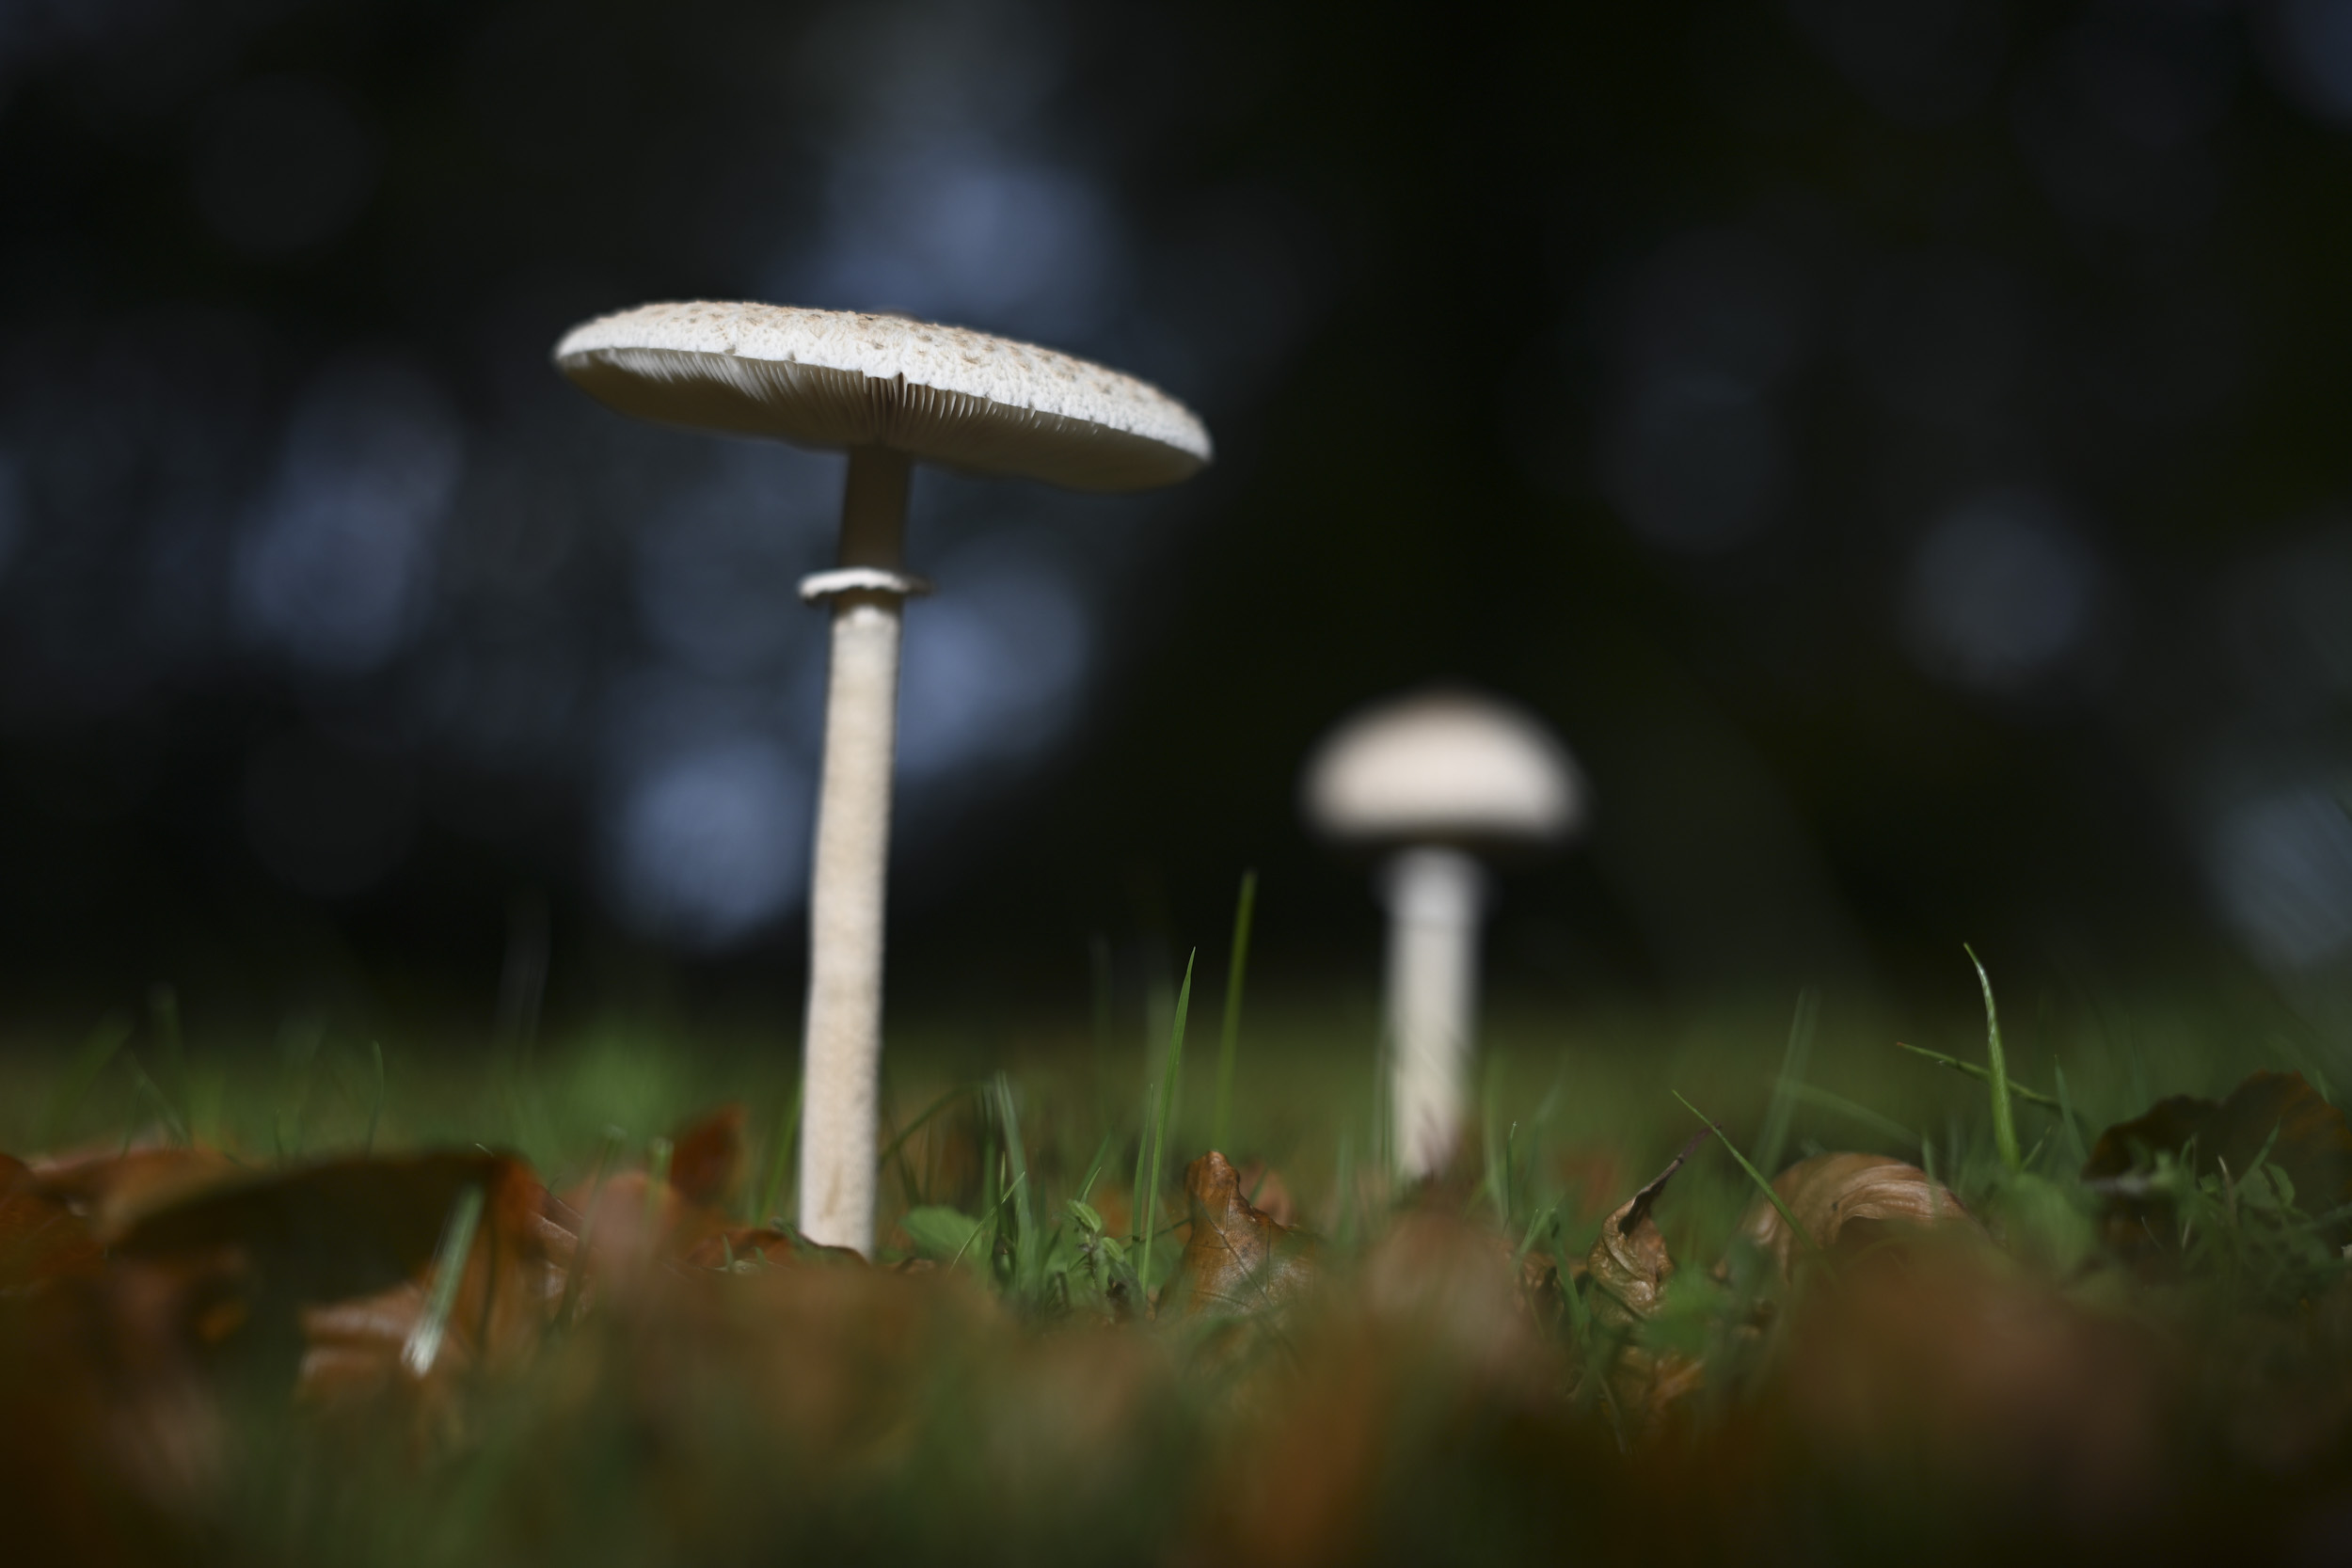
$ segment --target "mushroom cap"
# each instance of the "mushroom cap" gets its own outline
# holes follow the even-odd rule
[[[1449,843],[1498,848],[1538,847],[1562,842],[1578,829],[1584,814],[1584,785],[1570,755],[1546,725],[1519,706],[1469,691],[1438,689],[1376,705],[1343,721],[1318,748],[1303,778],[1302,805],[1312,826],[1334,839],[1369,844]]]
[[[1207,429],[1186,407],[1145,382],[1062,354],[987,334],[898,317],[768,305],[692,302],[646,305],[582,324],[563,337],[553,357],[565,374],[602,403],[635,417],[704,430],[771,437],[818,449],[882,448],[977,473],[1032,478],[1079,490],[1120,491],[1154,487],[1189,477],[1211,459]]]

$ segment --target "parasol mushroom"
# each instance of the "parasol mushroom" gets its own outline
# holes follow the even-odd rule
[[[800,1182],[800,1228],[817,1243],[870,1252],[873,1238],[885,885],[901,602],[929,586],[902,572],[901,545],[911,465],[922,460],[977,474],[1037,479],[1081,491],[1132,491],[1170,483],[1192,475],[1211,459],[1210,436],[1191,411],[1147,384],[1079,359],[1011,341],[898,317],[751,304],[653,304],[590,321],[568,332],[554,351],[560,369],[593,396],[625,414],[695,429],[766,437],[849,453],[837,565],[801,583],[802,598],[832,606],[831,657],[810,902],[811,943]]]
[[[1580,825],[1583,813],[1583,784],[1565,750],[1541,722],[1518,707],[1470,692],[1441,689],[1422,692],[1367,709],[1341,724],[1319,747],[1303,778],[1303,807],[1312,826],[1327,837],[1382,855],[1376,881],[1390,916],[1386,990],[1394,1159],[1401,1175],[1417,1180],[1441,1171],[1458,1143],[1474,1038],[1479,928],[1487,896],[1487,867],[1565,841]]]

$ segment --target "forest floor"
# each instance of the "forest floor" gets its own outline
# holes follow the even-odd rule
[[[893,1043],[875,1259],[816,1246],[791,1227],[796,1101],[790,1057],[619,1026],[462,1059],[290,1030],[266,1050],[193,1049],[168,1004],[66,1047],[0,1055],[0,1531],[26,1562],[746,1563],[786,1559],[1270,1563],[1600,1558],[1614,1562],[1980,1559],[2344,1560],[2352,1553],[2352,1143],[2316,1044],[2176,1008],[2074,1018],[1918,1038],[1894,1019],[1824,1017],[1811,997],[1788,1016],[1497,1021],[1462,1154],[1443,1178],[1407,1187],[1390,1180],[1373,1053],[1306,1014],[1253,1019],[1234,1037],[1200,1013],[1140,1048],[1084,1040],[994,1050],[946,1032]]]

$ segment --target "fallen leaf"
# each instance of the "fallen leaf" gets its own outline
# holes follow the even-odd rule
[[[1900,1270],[1848,1271],[1832,1290],[1809,1292],[1794,1307],[1784,1362],[1763,1400],[1792,1424],[1779,1442],[1811,1466],[1851,1476],[1866,1489],[1903,1486],[1930,1477],[1990,1518],[2016,1521],[2019,1509],[2056,1499],[2075,1526],[2109,1543],[2117,1527],[2161,1516],[2160,1477],[2170,1440],[2165,1353],[2158,1334],[2144,1324],[2087,1310],[2027,1274],[1970,1249],[1930,1249]]]
[[[2150,1257],[2171,1246],[2170,1196],[2131,1180],[2156,1154],[2183,1160],[2194,1140],[2194,1175],[2248,1179],[2258,1154],[2289,1180],[2296,1208],[2312,1217],[2336,1213],[2352,1204],[2352,1126],[2297,1073],[2261,1071],[2249,1076],[2221,1102],[2178,1095],[2160,1101],[2140,1117],[2108,1128],[2100,1135],[2082,1172],[2083,1180],[2106,1196],[2102,1234],[2110,1246],[2126,1256]],[[2340,1217],[2325,1232],[2336,1245],[2352,1239],[2352,1222]]]
[[[730,1103],[694,1120],[672,1133],[673,1150],[669,1174],[670,1183],[688,1203],[723,1210],[739,1190],[744,1175],[747,1107]]]
[[[1706,1134],[1695,1134],[1659,1175],[1606,1218],[1585,1261],[1581,1282],[1596,1323],[1614,1332],[1598,1348],[1605,1358],[1601,1370],[1617,1415],[1630,1434],[1647,1434],[1661,1429],[1683,1401],[1703,1384],[1704,1369],[1696,1359],[1670,1351],[1659,1352],[1641,1342],[1638,1327],[1660,1313],[1677,1268],[1652,1216],[1656,1202]]]
[[[1621,1324],[1655,1316],[1677,1267],[1652,1217],[1653,1206],[1693,1150],[1698,1140],[1694,1137],[1655,1179],[1606,1218],[1585,1261],[1585,1277],[1601,1295],[1595,1307],[1599,1316]]]
[[[1239,1174],[1222,1154],[1212,1151],[1192,1162],[1186,1171],[1189,1231],[1177,1274],[1167,1293],[1182,1316],[1250,1314],[1278,1307],[1295,1298],[1312,1281],[1314,1271],[1313,1241],[1307,1233],[1285,1227],[1245,1197]]]
[[[85,1218],[93,1233],[105,1241],[122,1233],[136,1215],[237,1176],[241,1167],[220,1152],[202,1148],[161,1146],[127,1149],[82,1150],[32,1163],[30,1170],[42,1191]]]
[[[1555,1259],[1548,1254],[1530,1252],[1520,1259],[1519,1279],[1521,1302],[1538,1327],[1549,1333],[1558,1327],[1566,1312],[1565,1291],[1568,1286],[1563,1279]]]
[[[331,1406],[377,1397],[394,1391],[402,1381],[402,1353],[426,1310],[427,1293],[423,1283],[406,1280],[374,1295],[298,1309],[305,1347],[294,1387],[296,1401],[313,1405]]]
[[[1445,1560],[1436,1541],[1421,1555],[1383,1532],[1398,1497],[1428,1482],[1438,1465],[1478,1474],[1554,1410],[1568,1371],[1560,1347],[1530,1320],[1511,1247],[1492,1232],[1463,1223],[1458,1206],[1411,1209],[1372,1244],[1345,1282],[1299,1303],[1284,1356],[1241,1386],[1251,1418],[1248,1440],[1226,1449],[1186,1509],[1201,1545],[1181,1559],[1242,1566]],[[1408,1454],[1400,1437],[1431,1433],[1443,1454]],[[1454,1556],[1477,1555],[1457,1537]]]
[[[864,1265],[866,1260],[853,1249],[818,1244],[796,1233],[767,1227],[741,1227],[702,1238],[683,1258],[683,1264],[695,1269],[724,1270],[731,1259],[738,1270],[817,1262]]]
[[[217,1180],[194,1193],[140,1205],[113,1241],[125,1256],[154,1259],[226,1247],[244,1251],[271,1275],[271,1288],[309,1301],[329,1301],[368,1294],[421,1274],[430,1261],[456,1196],[467,1187],[479,1186],[487,1195],[522,1170],[517,1163],[494,1154],[447,1153],[380,1159],[332,1160]]]
[[[567,1235],[545,1217],[544,1190],[520,1161],[489,1154],[437,1154],[388,1159],[330,1161],[223,1182],[139,1214],[115,1244],[123,1265],[143,1265],[179,1288],[158,1291],[146,1333],[178,1340],[207,1364],[226,1353],[314,1402],[448,1380],[457,1368],[512,1364],[533,1349],[561,1289]],[[402,1354],[421,1316],[437,1249],[461,1192],[480,1188],[484,1205],[439,1348],[427,1365],[405,1368]]]
[[[1280,1175],[1263,1161],[1253,1160],[1238,1168],[1240,1187],[1243,1195],[1250,1203],[1279,1225],[1292,1227],[1297,1221],[1297,1203]]]
[[[1982,1236],[1982,1228],[1955,1196],[1916,1166],[1883,1155],[1840,1151],[1812,1157],[1788,1168],[1773,1180],[1773,1190],[1793,1215],[1812,1246],[1829,1253],[1856,1250],[1883,1239],[1889,1227],[1950,1227]],[[1742,1220],[1740,1233],[1774,1259],[1781,1276],[1787,1280],[1805,1243],[1793,1236],[1777,1208],[1758,1195]]]
[[[572,1233],[588,1246],[587,1274],[605,1280],[640,1276],[660,1264],[687,1258],[706,1243],[727,1232],[730,1222],[721,1211],[691,1201],[672,1183],[654,1184],[649,1174],[641,1170],[615,1174],[600,1185],[586,1181],[563,1195],[563,1202],[579,1216]]]
[[[61,1278],[87,1277],[98,1274],[104,1255],[83,1220],[60,1200],[45,1191],[24,1163],[0,1154],[0,1297],[22,1292]]]

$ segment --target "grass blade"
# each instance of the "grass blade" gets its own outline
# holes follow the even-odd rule
[[[2076,1123],[2075,1115],[2071,1104],[2071,1096],[2062,1063],[2054,1063],[2060,1112],[2076,1166],[2077,1171],[2089,1164],[2089,1154]]]
[[[373,1073],[373,1096],[363,1148],[363,1154],[372,1154],[386,1098],[386,1079],[382,1051],[380,1041],[370,1041]]]
[[[1078,1201],[1085,1202],[1089,1196],[1095,1182],[1099,1178],[1110,1148],[1112,1134],[1105,1132],[1099,1144],[1095,1154],[1083,1179],[1076,1195]]]
[[[1136,1194],[1136,1207],[1149,1215],[1143,1223],[1141,1259],[1138,1277],[1147,1300],[1151,1287],[1152,1259],[1157,1234],[1157,1200],[1163,1170],[1168,1130],[1173,1116],[1178,1088],[1196,950],[1187,958],[1187,964],[1173,1010],[1166,1068],[1157,1101],[1147,1184]]]
[[[1014,1212],[1016,1251],[1014,1279],[1016,1291],[1025,1286],[1038,1271],[1041,1259],[1030,1196],[1026,1184],[1028,1174],[1017,1109],[1009,1077],[1000,1070],[993,1081],[993,1095],[1011,1173],[1007,1194],[1015,1196]]]
[[[645,1238],[645,1256],[648,1261],[658,1256],[664,1232],[663,1221],[675,1148],[672,1140],[663,1136],[656,1136],[649,1140],[647,1148],[648,1177],[644,1191],[643,1222]]]
[[[1016,1179],[988,1210],[958,1250],[947,1261],[946,1270],[952,1271],[971,1246],[972,1243],[987,1232],[1006,1200],[1023,1185],[1023,1179]]]
[[[1770,1171],[1780,1167],[1818,1025],[1820,996],[1817,987],[1802,988],[1797,999],[1782,1066],[1758,1139],[1756,1160],[1760,1168]]]
[[[150,996],[151,1020],[155,1035],[156,1085],[168,1095],[168,1101],[184,1132],[188,1127],[190,1100],[188,1072],[176,989],[167,983],[152,987]]]
[[[1130,1190],[1131,1201],[1130,1243],[1140,1246],[1143,1232],[1150,1225],[1144,1203],[1144,1185],[1151,1149],[1151,1130],[1156,1117],[1157,1089],[1147,1081],[1142,1123],[1139,1128],[1135,1164]]]
[[[778,1118],[770,1151],[766,1170],[750,1220],[753,1225],[765,1225],[770,1217],[780,1212],[777,1205],[782,1196],[795,1145],[804,1092],[804,1076],[795,1075],[793,1090]]]
[[[568,1324],[580,1294],[594,1239],[596,1216],[613,1157],[627,1135],[617,1127],[608,1127],[600,1142],[588,1199],[553,1323],[559,1327]]]
[[[98,1022],[76,1050],[69,1067],[42,1117],[40,1139],[44,1148],[54,1147],[109,1063],[133,1034],[133,1024],[119,1014],[108,1014]]]
[[[1799,1084],[1792,1086],[1792,1098],[1848,1117],[1867,1127],[1903,1149],[1917,1141],[1918,1133],[1868,1107],[1814,1085]]]
[[[421,1377],[431,1370],[442,1345],[484,1207],[484,1193],[480,1184],[469,1184],[460,1193],[446,1224],[437,1254],[426,1308],[403,1346],[402,1364],[414,1376]]]
[[[1988,1084],[1992,1083],[1992,1072],[1985,1067],[1928,1049],[1898,1041],[1897,1048],[1949,1069]],[[2064,1112],[2064,1106],[2058,1098],[2038,1091],[2010,1079],[2008,1084],[2009,1093],[2013,1097],[2053,1111]]]
[[[1210,1147],[1221,1152],[1228,1151],[1240,1019],[1257,885],[1255,868],[1244,872],[1237,897],[1225,996]]]
[[[1777,1193],[1769,1180],[1742,1154],[1722,1128],[1677,1091],[1671,1091],[1676,1099],[1695,1116],[1711,1131],[1740,1166],[1777,1212],[1784,1222],[1808,1251],[1819,1254],[1820,1248]]]
[[[1350,1132],[1343,1126],[1340,1132],[1336,1155],[1334,1240],[1336,1247],[1343,1254],[1350,1249],[1354,1240],[1356,1209],[1355,1170]]]
[[[135,1134],[138,1106],[141,1100],[151,1101],[161,1120],[166,1137],[179,1148],[192,1147],[192,1140],[188,1127],[169,1099],[148,1073],[135,1053],[125,1051],[123,1054],[134,1074],[133,1124],[126,1131],[123,1147],[127,1150]]]
[[[2013,1176],[2023,1171],[2023,1163],[2014,1124],[2002,1037],[1993,991],[1987,972],[1970,946],[1963,944],[1979,976],[1987,1015],[1987,1044],[1995,1144],[2006,1170]]]
[[[955,1085],[939,1096],[915,1117],[884,1147],[878,1157],[877,1169],[884,1168],[913,1135],[941,1112],[977,1091],[985,1092],[985,1085],[966,1083]],[[796,1090],[793,1111],[797,1118],[799,1095]]]

